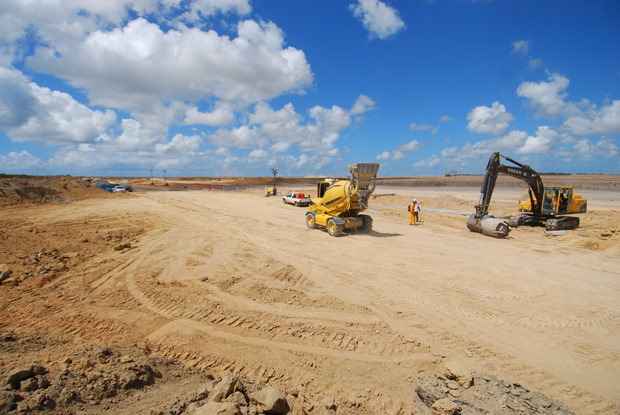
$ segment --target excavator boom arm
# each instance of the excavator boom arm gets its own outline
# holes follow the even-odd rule
[[[481,218],[487,215],[492,196],[498,176],[501,173],[525,181],[529,187],[529,194],[533,213],[540,217],[542,213],[542,202],[544,190],[544,186],[540,175],[532,168],[502,155],[497,152],[491,155],[487,165],[485,177],[482,184],[479,203],[476,207],[476,217]],[[500,162],[502,158],[513,165],[507,165]]]

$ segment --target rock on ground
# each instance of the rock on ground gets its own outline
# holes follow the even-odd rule
[[[545,414],[562,415],[569,415],[574,414],[559,403],[550,399],[539,393],[531,391],[519,384],[506,382],[491,376],[474,376],[471,381],[464,382],[466,386],[454,380],[456,375],[452,370],[449,375],[453,379],[447,378],[448,373],[437,375],[428,375],[418,378],[415,390],[415,398],[421,408],[419,413],[429,413],[430,408],[433,414],[450,415],[454,414],[471,415],[493,414],[498,415],[511,415],[517,413],[523,415]],[[456,376],[460,379],[467,379],[467,377]]]
[[[442,398],[434,402],[432,406],[433,414],[440,415],[455,415],[461,413],[461,407],[451,400],[446,398]]]
[[[278,390],[271,386],[267,386],[252,396],[253,401],[257,403],[265,414],[272,414],[276,415],[288,413],[290,409],[289,405],[284,395]]]
[[[209,401],[219,402],[225,399],[234,392],[238,390],[242,389],[242,385],[237,377],[230,375],[225,375],[222,379],[214,388],[211,392],[209,396]]]

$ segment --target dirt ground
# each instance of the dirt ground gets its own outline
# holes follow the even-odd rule
[[[199,381],[204,370],[218,377],[230,372],[258,384],[270,384],[304,401],[302,413],[320,413],[318,402],[333,400],[334,413],[422,413],[413,393],[418,377],[434,372],[451,360],[474,371],[517,383],[562,402],[578,414],[617,414],[620,402],[620,214],[620,193],[609,189],[581,191],[590,204],[580,229],[561,236],[547,236],[541,228],[517,228],[503,241],[468,232],[464,221],[478,197],[478,187],[409,187],[384,185],[377,188],[369,210],[374,219],[374,233],[332,238],[322,231],[305,229],[303,208],[282,205],[280,198],[264,198],[260,188],[241,191],[154,191],[36,206],[10,206],[0,209],[0,263],[13,272],[0,286],[0,330],[22,339],[34,339],[35,346],[18,348],[19,353],[0,347],[0,375],[29,362],[40,361],[59,371],[70,352],[85,347],[133,347],[197,372],[175,376],[176,368],[159,370],[172,380],[138,403],[107,402],[109,413],[145,413],[169,404],[190,383]],[[513,213],[524,190],[508,186],[497,190],[493,211],[497,214]],[[424,201],[424,225],[406,226],[406,204],[413,196]]]

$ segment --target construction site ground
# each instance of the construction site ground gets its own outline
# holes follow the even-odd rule
[[[88,346],[136,347],[196,370],[237,374],[255,382],[267,382],[287,391],[302,391],[308,399],[335,399],[339,413],[409,413],[415,410],[413,392],[418,375],[434,372],[447,361],[457,361],[477,372],[519,383],[562,402],[578,414],[618,414],[620,394],[620,192],[608,190],[583,190],[590,206],[579,229],[557,236],[546,235],[543,228],[517,228],[503,241],[468,232],[464,216],[472,211],[480,190],[475,187],[378,187],[367,211],[374,219],[374,232],[334,238],[322,231],[306,229],[303,209],[284,205],[280,197],[264,198],[261,187],[237,191],[147,191],[56,203],[4,206],[0,211],[0,262],[13,272],[0,286],[0,329],[21,338],[37,338],[45,345],[11,352],[0,347],[0,359],[6,372],[33,360],[58,368],[72,350]],[[114,406],[111,413],[146,413],[179,393],[179,381],[138,405]],[[492,209],[498,215],[514,213],[523,188],[499,188]],[[405,207],[413,196],[424,201],[423,225],[407,226]]]

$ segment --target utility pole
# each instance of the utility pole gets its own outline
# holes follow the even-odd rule
[[[273,181],[274,197],[277,193],[277,185],[276,187],[277,181],[277,176],[279,172],[279,170],[276,166],[271,169],[273,177]]]

